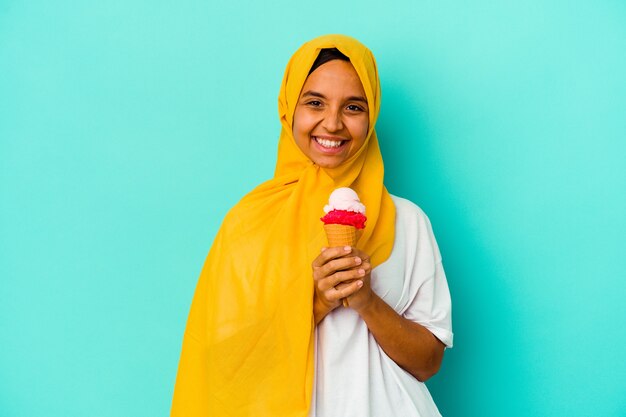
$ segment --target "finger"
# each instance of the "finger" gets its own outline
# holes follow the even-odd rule
[[[352,251],[352,255],[357,256],[364,260],[369,262],[370,256],[366,253],[359,249],[355,247]]]
[[[342,258],[337,260],[333,260],[324,266],[318,269],[319,275],[328,277],[338,272],[345,271],[353,271],[361,269],[365,270],[365,274],[369,274],[371,271],[371,264],[368,262],[363,262],[360,258],[356,257],[350,257],[348,258]]]
[[[320,267],[327,263],[329,260],[334,259],[345,256],[347,254],[352,252],[352,247],[348,246],[338,247],[327,248],[320,253],[317,258],[313,261],[312,266],[313,268]]]
[[[329,285],[333,286],[340,282],[350,280],[357,279],[369,274],[372,272],[370,263],[365,263],[357,259],[351,258],[341,259],[342,263],[337,265],[346,265],[341,267],[326,269],[326,266],[314,269],[313,276],[314,281],[319,282],[325,280],[329,280],[330,284],[318,285],[318,288],[322,288],[325,290]],[[345,276],[344,274],[336,275],[341,272],[357,272],[357,276]],[[359,271],[363,269],[363,273]]]
[[[347,271],[361,269],[365,269],[366,273],[369,273],[370,269],[370,264],[363,264],[363,261],[358,257],[350,256],[329,261],[328,263],[321,267],[313,267],[313,277],[315,281],[327,278],[340,271]]]
[[[333,301],[338,301],[344,298],[348,297],[352,295],[358,291],[363,287],[363,281],[359,280],[355,281],[345,285],[340,286],[337,288],[333,288],[326,292],[328,298]]]
[[[356,280],[362,279],[366,274],[366,270],[362,269],[355,270],[341,271],[334,274],[328,277],[317,282],[318,289],[322,291],[326,291],[332,288],[336,287],[341,284],[350,283]]]
[[[331,260],[319,268],[318,271],[324,276],[329,276],[336,272],[353,268],[357,267],[362,264],[362,259],[358,257],[348,256]]]

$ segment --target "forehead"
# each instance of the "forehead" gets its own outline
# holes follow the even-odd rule
[[[313,71],[307,78],[303,87],[303,92],[311,88],[326,89],[334,91],[338,89],[341,90],[354,90],[364,96],[364,90],[360,79],[356,71],[350,62],[341,60],[332,60],[322,65]]]

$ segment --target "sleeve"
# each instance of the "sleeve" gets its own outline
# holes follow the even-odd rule
[[[451,324],[451,300],[447,283],[443,267],[440,260],[435,267],[435,274],[421,285],[415,297],[408,308],[405,312],[405,317],[410,320],[418,323],[425,327],[430,331],[450,349],[453,345],[453,336]]]
[[[414,240],[407,245],[408,253],[413,259],[407,260],[407,271],[410,275],[411,285],[414,289],[411,293],[412,297],[403,313],[404,317],[425,327],[430,331],[450,349],[453,345],[453,337],[451,319],[451,298],[439,250],[429,219],[421,209],[411,203],[414,210],[411,223],[417,224],[417,229],[413,229],[412,236],[406,236],[407,240]]]

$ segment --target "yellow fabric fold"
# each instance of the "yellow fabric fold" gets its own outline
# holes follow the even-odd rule
[[[346,186],[353,188],[366,206],[367,224],[357,246],[371,256],[373,267],[388,259],[394,240],[395,207],[383,183],[384,167],[374,128],[380,105],[380,87],[374,57],[366,47],[354,39],[343,35],[325,35],[304,44],[293,56],[287,66],[279,95],[279,115],[282,126],[274,178],[262,184],[244,197],[226,216],[204,264],[193,299],[185,333],[174,393],[171,415],[175,417],[216,416],[306,416],[310,405],[314,374],[313,317],[313,285],[311,263],[327,243],[320,218],[329,195],[335,188]],[[334,47],[349,57],[363,85],[370,110],[369,134],[362,148],[346,162],[334,169],[322,169],[308,159],[297,146],[292,135],[293,116],[300,92],[310,69],[321,49]]]

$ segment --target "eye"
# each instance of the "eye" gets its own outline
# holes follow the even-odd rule
[[[318,100],[313,100],[306,103],[306,104],[313,107],[318,107],[322,105],[322,103]]]
[[[359,106],[354,104],[351,104],[347,106],[347,108],[349,111],[358,112],[363,112],[364,110],[363,108]]]

